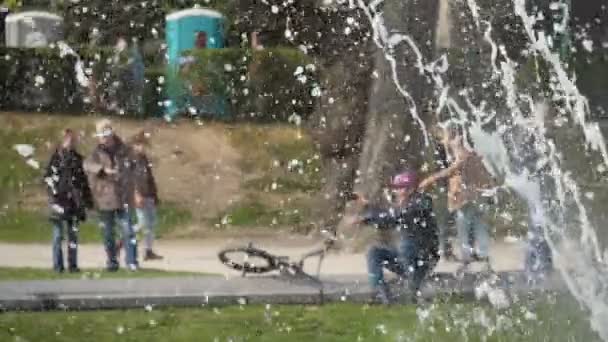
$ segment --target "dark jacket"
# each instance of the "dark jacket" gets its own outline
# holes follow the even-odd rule
[[[152,198],[158,203],[158,195],[156,183],[153,174],[151,166],[146,154],[142,154],[136,153],[133,158],[134,164],[134,186],[135,190],[142,196],[146,198]]]
[[[412,239],[418,248],[419,252],[424,255],[433,254],[437,254],[438,246],[438,232],[435,218],[432,207],[432,200],[429,195],[421,193],[413,193],[406,205],[386,208],[370,208],[364,216],[364,222],[368,224],[375,224],[379,230],[396,230],[401,234],[402,238]]]
[[[83,169],[83,158],[79,153],[73,150],[67,150],[59,147],[53,154],[46,169],[44,176],[44,180],[49,194],[49,203],[51,207],[51,217],[54,219],[69,219],[76,218],[81,221],[86,220],[86,208],[93,208],[93,201],[90,187]],[[53,206],[61,209],[63,213],[53,208]]]
[[[133,203],[133,173],[134,165],[130,148],[125,144],[118,137],[114,137],[115,143],[111,148],[103,145],[98,145],[89,158],[84,161],[84,168],[88,176],[96,206],[100,210],[111,210],[124,209],[125,206],[132,207]],[[113,169],[117,170],[117,174],[106,174],[105,169]]]

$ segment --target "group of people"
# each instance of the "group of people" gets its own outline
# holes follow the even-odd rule
[[[137,248],[137,231],[141,229],[145,231],[145,249],[144,260],[154,260],[163,258],[153,251],[154,232],[157,224],[156,209],[159,202],[158,193],[150,162],[146,154],[147,134],[141,130],[126,143],[114,132],[111,121],[103,119],[96,124],[96,136],[98,143],[91,155],[85,159],[77,150],[79,135],[71,129],[64,130],[62,140],[54,152],[46,169],[44,180],[48,189],[50,213],[50,220],[53,226],[53,269],[58,272],[64,272],[63,241],[67,232],[67,263],[69,272],[79,272],[77,256],[79,225],[87,219],[87,213],[95,208],[98,214],[107,260],[106,267],[108,271],[117,271],[119,267],[118,256],[121,248],[124,248],[125,263],[129,270],[136,271],[139,267]],[[121,238],[117,241],[115,231],[116,226],[120,228]],[[135,225],[133,215],[138,218]]]
[[[407,170],[392,177],[390,184],[393,200],[387,205],[372,206],[362,194],[355,196],[362,210],[355,223],[374,225],[377,229],[377,240],[368,251],[367,260],[369,280],[379,301],[389,303],[392,298],[384,276],[384,268],[390,270],[407,280],[412,294],[418,295],[424,280],[432,271],[440,258],[454,258],[447,236],[449,217],[455,217],[461,261],[465,266],[474,261],[489,262],[489,229],[483,217],[493,202],[494,179],[485,167],[481,157],[465,145],[466,135],[458,125],[435,129],[439,171],[422,178],[413,170]],[[95,127],[98,145],[86,160],[77,151],[78,134],[69,129],[65,129],[62,141],[52,156],[46,171],[45,180],[48,187],[53,229],[53,265],[57,272],[64,272],[62,242],[66,231],[68,239],[68,271],[77,273],[78,225],[87,219],[87,212],[93,208],[97,210],[103,235],[108,271],[115,271],[119,269],[118,252],[122,247],[125,252],[125,264],[133,272],[139,268],[136,234],[140,227],[145,230],[146,241],[145,261],[163,258],[152,251],[156,223],[156,208],[159,202],[158,193],[150,162],[146,154],[147,136],[142,130],[125,143],[115,133],[109,120],[100,120]],[[537,233],[529,241],[530,246],[525,266],[534,271],[548,271],[551,266],[549,250],[542,238],[542,228],[534,224],[529,231]],[[115,235],[115,226],[120,227],[121,237],[117,242]],[[137,216],[137,225],[133,225],[133,216]],[[431,195],[433,186],[440,189]]]
[[[390,183],[393,200],[386,206],[373,206],[361,195],[355,196],[361,207],[361,211],[356,222],[376,226],[378,237],[377,241],[367,252],[367,265],[370,284],[374,290],[375,299],[383,303],[389,303],[393,300],[384,276],[384,269],[390,270],[408,282],[410,291],[416,298],[419,294],[423,281],[432,271],[440,258],[456,258],[449,247],[447,230],[451,215],[455,217],[460,256],[463,267],[474,261],[489,263],[489,249],[490,239],[489,228],[485,221],[486,212],[493,203],[493,190],[495,181],[484,165],[482,158],[466,146],[464,133],[458,125],[449,125],[448,127],[435,129],[434,135],[438,143],[439,170],[423,179],[413,170],[407,170],[394,176]],[[527,253],[526,258],[537,258],[551,259],[545,244],[537,233],[529,242],[529,250],[535,253]],[[530,261],[526,259],[526,271],[545,272],[551,269],[551,260],[545,260],[532,270]],[[439,188],[434,197],[431,194],[434,186]],[[534,226],[530,230],[537,231],[543,228]]]

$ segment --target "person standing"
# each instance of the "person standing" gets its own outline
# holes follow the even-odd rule
[[[489,199],[484,192],[493,185],[494,181],[484,165],[481,157],[474,152],[469,150],[464,144],[464,136],[458,127],[449,127],[448,132],[448,145],[455,159],[449,167],[426,178],[420,184],[420,188],[423,189],[443,179],[448,179],[448,209],[456,214],[456,224],[458,232],[458,238],[461,245],[461,257],[465,265],[469,263],[474,259],[480,261],[489,262],[489,247],[490,241],[489,228],[483,220],[489,204]],[[472,233],[477,244],[477,248],[473,247],[470,237]]]
[[[86,209],[94,207],[91,191],[83,167],[83,157],[76,151],[77,136],[70,128],[63,131],[62,141],[52,155],[45,172],[44,179],[48,190],[50,211],[51,211],[50,220],[53,226],[53,241],[52,245],[53,269],[60,273],[65,272],[62,243],[64,239],[64,230],[67,231],[68,242],[67,251],[68,270],[73,273],[79,272],[77,256],[78,244],[78,231],[79,223],[86,220]]]
[[[455,259],[452,247],[449,240],[449,227],[453,214],[448,208],[448,179],[443,179],[438,181],[438,186],[433,193],[434,202],[434,211],[438,228],[439,238],[439,252],[442,258],[446,260],[451,260]],[[447,152],[448,146],[448,138],[446,130],[436,125],[433,129],[433,137],[435,138],[434,159],[434,165],[437,172],[447,169],[449,166],[449,157]]]
[[[117,271],[119,267],[115,241],[115,226],[119,225],[122,230],[123,245],[125,250],[125,261],[128,268],[132,271],[136,271],[139,267],[137,259],[137,242],[131,219],[131,215],[133,207],[133,169],[132,154],[128,146],[114,133],[111,121],[104,119],[96,123],[96,135],[99,140],[98,145],[84,163],[85,170],[88,175],[94,199],[99,212],[99,217],[102,228],[103,237],[107,258],[107,271]]]
[[[137,222],[138,229],[144,229],[145,239],[145,251],[144,260],[161,260],[163,257],[153,252],[153,245],[157,223],[157,206],[159,202],[157,187],[153,174],[152,167],[145,150],[149,142],[145,132],[141,131],[132,138],[131,143],[132,149],[134,154],[133,158],[134,166],[134,202],[136,210]]]

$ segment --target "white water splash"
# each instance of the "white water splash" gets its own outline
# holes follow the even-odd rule
[[[57,45],[60,53],[60,57],[64,58],[62,57],[69,55],[76,57],[76,62],[74,67],[75,69],[76,79],[82,87],[89,87],[89,80],[85,73],[84,66],[79,55],[69,46],[64,42],[58,42]]]
[[[372,25],[375,43],[382,51],[393,72],[393,82],[403,97],[411,103],[411,97],[403,85],[398,82],[396,67],[396,57],[392,52],[397,44],[405,43],[417,56],[417,67],[433,80],[439,99],[439,109],[447,108],[467,130],[473,141],[473,145],[491,171],[504,177],[505,186],[512,189],[527,201],[532,222],[546,225],[545,237],[553,251],[556,264],[571,292],[590,312],[592,326],[604,340],[608,340],[608,329],[603,322],[608,322],[608,310],[606,299],[607,270],[602,258],[602,254],[595,231],[590,225],[586,210],[582,203],[577,185],[568,172],[561,170],[561,160],[554,142],[545,136],[544,118],[546,114],[546,107],[534,103],[531,96],[519,93],[515,85],[515,65],[508,57],[503,47],[498,47],[493,40],[490,22],[480,21],[477,3],[473,0],[466,0],[478,30],[485,23],[484,41],[492,46],[491,63],[494,78],[500,78],[507,105],[512,116],[498,131],[489,133],[483,126],[496,119],[494,112],[486,110],[486,103],[475,104],[465,95],[467,110],[463,109],[449,93],[449,88],[442,78],[443,71],[434,63],[424,64],[420,51],[410,36],[403,34],[389,36],[380,12],[375,10],[383,1],[374,1],[368,6],[362,0],[358,0],[356,5],[364,11]],[[549,62],[558,81],[554,86],[554,93],[564,99],[568,111],[577,124],[582,127],[588,147],[603,154],[604,164],[608,165],[608,155],[603,137],[597,124],[588,123],[586,119],[589,109],[588,102],[580,93],[573,80],[568,77],[557,55],[549,50],[549,45],[543,35],[536,36],[532,28],[534,18],[526,13],[524,0],[514,0],[516,15],[522,19],[533,49],[539,56]],[[535,148],[538,158],[535,172],[540,172],[541,166],[548,165],[550,172],[543,175],[553,178],[555,185],[555,194],[561,207],[545,207],[542,201],[539,180],[517,166],[506,146],[509,130],[523,130],[525,137],[537,138],[538,144]],[[574,200],[582,233],[580,239],[571,239],[565,223],[568,210],[566,204],[569,197]],[[527,102],[533,119],[528,119],[519,106],[518,101]],[[497,65],[498,51],[505,60]],[[557,212],[551,218],[548,211]]]
[[[382,52],[391,69],[391,76],[397,90],[409,105],[409,112],[412,118],[417,122],[423,133],[425,145],[429,146],[429,141],[425,123],[418,114],[417,104],[412,96],[400,82],[397,66],[397,60],[393,48],[405,40],[416,55],[417,59],[417,66],[422,74],[426,68],[422,62],[422,54],[411,37],[403,34],[395,34],[389,35],[380,12],[377,12],[377,7],[384,1],[380,0],[372,1],[368,7],[363,0],[357,0],[357,4],[352,0],[348,0],[351,8],[359,7],[366,15],[372,27],[373,39],[376,45]]]

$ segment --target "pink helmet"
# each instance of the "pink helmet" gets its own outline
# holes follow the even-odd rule
[[[417,175],[415,171],[408,170],[398,174],[394,176],[391,180],[391,187],[397,189],[402,189],[411,188],[417,186],[418,182]]]

